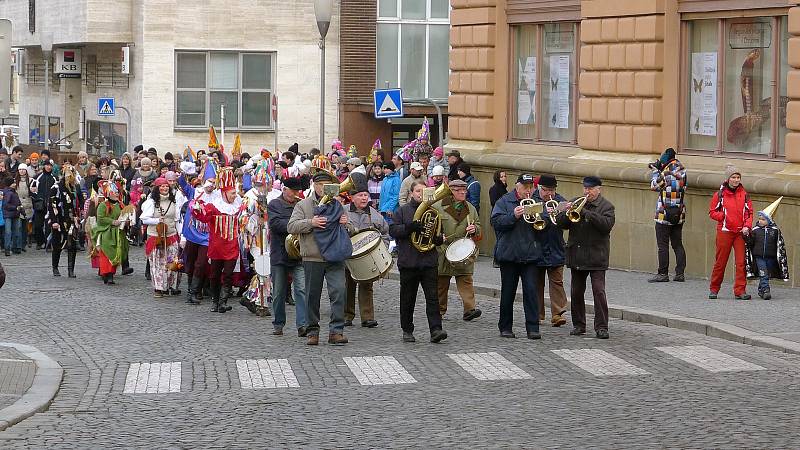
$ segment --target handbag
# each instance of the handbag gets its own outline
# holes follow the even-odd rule
[[[666,200],[665,191],[662,190],[662,203],[664,206],[664,220],[671,225],[678,225],[680,222],[682,213],[683,195],[681,192],[679,199],[680,201],[678,205],[667,204]]]

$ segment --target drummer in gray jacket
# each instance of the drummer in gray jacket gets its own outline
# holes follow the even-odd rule
[[[382,215],[375,209],[369,205],[370,199],[367,177],[359,173],[350,173],[355,187],[350,192],[352,202],[345,207],[348,217],[348,221],[353,228],[353,235],[366,230],[375,230],[379,232],[382,240],[388,244],[389,239],[389,227]],[[378,323],[374,318],[373,293],[373,281],[356,281],[348,269],[346,275],[347,302],[345,306],[345,326],[352,326],[355,313],[356,287],[358,292],[359,313],[362,327],[371,328],[377,327]]]
[[[481,239],[481,230],[478,212],[475,207],[466,200],[467,190],[467,183],[461,180],[454,180],[449,183],[449,187],[452,193],[452,197],[448,197],[433,206],[440,216],[444,238],[444,243],[439,247],[438,270],[438,296],[440,315],[444,317],[448,304],[448,295],[451,277],[455,277],[457,289],[463,302],[463,320],[470,321],[481,316],[481,310],[476,307],[473,282],[474,264],[477,253],[475,243]],[[451,249],[450,256],[453,260],[447,258],[448,249],[451,245],[456,247]]]

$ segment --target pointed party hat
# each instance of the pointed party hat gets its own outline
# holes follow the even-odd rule
[[[188,144],[184,150],[183,157],[184,161],[194,162],[197,158],[196,152],[195,152]]]
[[[219,149],[220,147],[219,143],[217,139],[216,133],[214,128],[212,124],[209,127],[209,135],[208,148],[211,149]]]
[[[241,156],[242,152],[240,135],[241,134],[237,133],[234,141],[233,148],[231,152],[231,156],[236,159],[237,159]]]
[[[782,196],[776,200],[772,203],[763,209],[761,212],[767,215],[767,217],[771,222],[773,219],[774,215],[776,212],[779,205],[783,198],[783,196]]]

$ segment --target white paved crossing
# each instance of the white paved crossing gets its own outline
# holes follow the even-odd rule
[[[398,384],[417,383],[416,379],[404,369],[402,365],[392,356],[377,356],[373,357],[348,357],[342,358],[361,385],[375,385]]]
[[[648,372],[617,357],[605,351],[597,349],[565,349],[561,350],[552,350],[552,352],[580,368],[596,376],[637,375],[641,375],[648,374]]]
[[[502,356],[495,352],[490,352],[486,353],[473,353],[447,354],[450,358],[471,375],[477,379],[482,380],[530,379],[531,375],[509,361]]]
[[[240,383],[243,389],[267,389],[295,387],[299,387],[299,384],[291,367],[287,359],[249,359],[247,360],[236,360],[236,364]]]
[[[656,347],[656,349],[696,366],[711,372],[730,372],[745,371],[766,370],[764,367],[745,361],[708,347],[700,345],[694,346]]]
[[[180,392],[181,388],[181,362],[166,362],[164,363],[132,363],[129,368],[125,382],[124,393],[140,394],[141,393],[171,393]]]

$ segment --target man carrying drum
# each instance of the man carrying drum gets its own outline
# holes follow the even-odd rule
[[[439,248],[438,269],[438,297],[440,314],[443,318],[447,310],[450,279],[455,276],[457,289],[462,299],[463,305],[463,320],[470,321],[481,316],[481,310],[476,308],[473,281],[474,265],[475,257],[477,253],[475,243],[481,239],[481,231],[478,213],[474,206],[466,200],[467,192],[467,183],[461,180],[454,180],[448,183],[453,196],[433,206],[437,211],[441,219],[444,242]]]
[[[348,222],[353,226],[355,235],[364,230],[375,230],[380,233],[380,237],[388,246],[389,236],[389,227],[382,215],[375,209],[370,206],[370,198],[367,180],[366,176],[359,173],[351,173],[354,187],[350,192],[352,202],[345,208],[348,218]],[[356,287],[358,291],[359,312],[362,327],[371,328],[377,327],[378,323],[374,318],[373,295],[373,280],[367,281],[355,280],[350,270],[346,270],[346,281],[347,301],[345,307],[345,326],[352,326],[355,312]],[[354,252],[357,250],[354,242]]]

